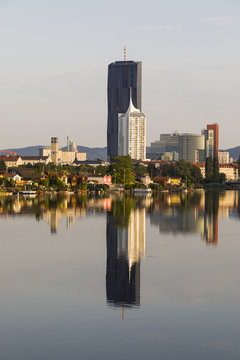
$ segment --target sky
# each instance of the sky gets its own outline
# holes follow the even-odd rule
[[[61,147],[66,145],[66,136],[70,136],[80,145],[94,147],[106,145],[107,114],[107,67],[110,62],[123,59],[123,46],[127,46],[127,60],[142,61],[143,91],[142,97],[143,111],[147,118],[147,144],[159,139],[159,133],[170,133],[174,131],[198,133],[209,123],[219,122],[220,128],[220,147],[224,149],[240,145],[239,133],[240,129],[240,48],[239,44],[240,32],[240,0],[123,0],[119,1],[40,0],[0,0],[0,149],[37,145],[49,145],[51,136],[59,137]]]

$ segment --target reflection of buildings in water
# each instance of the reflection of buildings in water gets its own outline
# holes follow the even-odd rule
[[[184,209],[176,207],[168,207],[170,208],[163,209],[158,212],[150,213],[150,220],[151,224],[158,226],[161,233],[170,233],[174,234],[183,233],[196,233],[201,232],[204,226],[204,215],[203,211],[196,209]]]
[[[111,213],[107,213],[107,259],[106,282],[106,286],[107,300],[108,304],[115,306],[128,307],[140,305],[140,259],[144,256],[145,250],[145,208],[139,209],[131,210],[128,226],[122,227],[116,225],[116,220]]]
[[[96,215],[111,209],[112,198],[102,199],[96,198],[83,200],[83,198],[78,199],[77,197],[65,197],[51,196],[52,195],[40,197],[30,198],[22,197],[0,198],[0,216],[27,215],[34,215],[38,220],[42,219],[50,224],[51,233],[53,234],[57,233],[59,220],[66,219],[66,226],[68,230],[75,222],[77,218],[84,217],[88,214]]]
[[[159,231],[162,233],[170,233],[174,234],[181,233],[200,233],[208,244],[218,244],[218,221],[219,207],[227,206],[229,211],[229,205],[237,204],[233,199],[233,194],[229,197],[227,194],[221,197],[218,192],[207,192],[201,194],[199,198],[195,198],[191,194],[184,198],[181,195],[175,196],[171,199],[166,198],[162,205],[157,208],[158,211],[153,211],[150,215],[151,224],[159,226]],[[168,206],[165,206],[167,202]]]
[[[217,245],[218,243],[218,214],[207,215],[207,213],[204,218],[204,234],[203,234],[207,244],[213,244]]]
[[[85,208],[81,209],[82,208],[66,208],[65,210],[61,209],[53,208],[43,213],[43,220],[47,221],[50,225],[51,233],[53,234],[57,233],[59,220],[60,221],[65,218],[66,220],[66,226],[68,230],[75,222],[77,218],[86,216],[86,210]]]

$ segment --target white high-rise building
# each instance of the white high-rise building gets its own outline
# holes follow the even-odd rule
[[[132,100],[131,91],[130,94],[130,100],[129,107],[126,113],[120,113],[118,116],[118,155],[125,156],[130,155],[131,158],[135,160],[145,160],[146,156],[146,118],[144,114],[138,109],[134,107]]]

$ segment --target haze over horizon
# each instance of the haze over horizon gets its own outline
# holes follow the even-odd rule
[[[200,133],[207,123],[219,122],[220,128],[220,148],[224,149],[240,145],[239,135],[240,59],[240,51],[238,45],[240,30],[240,2],[236,0],[215,0],[196,2],[185,0],[154,1],[140,2],[135,0],[129,1],[113,2],[109,0],[87,2],[47,0],[36,1],[24,0],[0,0],[0,44],[1,48],[0,69],[0,115],[1,121],[0,148],[15,148],[50,143],[50,136],[59,136],[60,146],[65,146],[67,134],[80,145],[92,147],[106,146],[107,117],[107,67],[110,62],[123,59],[123,45],[127,46],[127,60],[143,61],[143,111],[147,117],[147,145],[159,138],[159,134],[174,131]]]

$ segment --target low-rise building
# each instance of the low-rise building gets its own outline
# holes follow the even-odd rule
[[[0,156],[0,160],[4,160],[5,163],[7,168],[12,167],[17,167],[21,165],[22,165],[22,160],[20,156]]]
[[[231,163],[233,164],[219,164],[219,173],[224,173],[227,181],[232,180],[238,180],[239,176],[238,171],[238,166],[239,165]]]
[[[112,183],[112,177],[109,175],[102,176],[100,175],[90,175],[92,176],[88,176],[87,181],[90,183],[98,184],[103,185],[111,185]]]
[[[21,183],[22,178],[21,177],[19,174],[13,174],[3,173],[5,174],[0,174],[0,178],[4,178],[8,180],[13,180],[16,184]]]
[[[51,156],[21,156],[22,162],[21,166],[22,165],[24,165],[31,164],[33,166],[39,163],[47,164],[51,162]]]
[[[158,176],[154,178],[153,177],[153,182],[158,184],[162,186],[166,186],[168,185],[172,186],[176,185],[174,186],[179,186],[181,183],[181,177],[162,177]]]
[[[231,162],[230,161],[229,152],[222,152],[222,151],[218,153],[218,157],[219,163],[223,164],[227,164]]]
[[[230,163],[232,164],[219,164],[219,173],[221,173],[225,174],[226,178],[227,181],[232,180],[238,180],[239,176],[238,171],[238,165],[236,164]],[[204,179],[205,177],[205,163],[195,163],[194,165],[198,167],[199,167],[200,170],[203,177]]]

